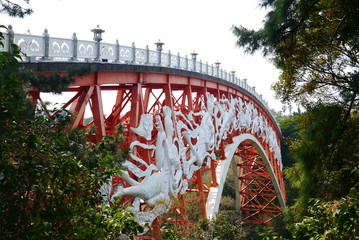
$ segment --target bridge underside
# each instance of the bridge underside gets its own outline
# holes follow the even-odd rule
[[[244,141],[236,147],[233,157],[237,167],[240,198],[240,211],[244,222],[266,224],[280,214],[285,200],[285,193],[278,151],[280,144],[280,132],[272,116],[249,92],[216,79],[207,79],[203,76],[193,76],[187,72],[175,73],[151,72],[150,70],[142,71],[99,70],[80,78],[65,91],[73,94],[56,112],[47,111],[49,117],[65,108],[76,116],[72,126],[88,129],[95,127],[96,131],[90,138],[97,142],[102,136],[112,134],[120,123],[125,130],[126,143],[131,149],[131,157],[126,164],[127,168],[124,179],[114,178],[113,184],[120,187],[125,200],[137,206],[136,213],[145,212],[141,217],[153,215],[157,206],[151,202],[154,198],[134,194],[133,184],[144,185],[150,180],[163,175],[176,188],[167,195],[178,194],[178,200],[171,206],[174,222],[188,222],[188,206],[195,202],[199,207],[201,217],[208,217],[208,197],[213,189],[219,186],[218,166],[226,160],[226,147],[233,143],[234,137],[243,134],[251,135],[262,148],[262,156],[252,142]],[[159,153],[165,159],[170,157],[175,153],[174,161],[179,161],[179,165],[173,164],[166,170],[166,163],[159,162]],[[46,108],[42,101],[42,95],[35,90],[31,92],[32,98]],[[201,134],[205,134],[206,128],[213,132],[213,144],[207,139],[203,140]],[[161,222],[158,216],[150,217],[156,232]],[[149,122],[157,126],[149,130],[144,126]],[[41,73],[50,73],[53,69],[41,69]],[[164,135],[164,141],[159,143],[158,137]],[[109,113],[104,110],[107,105],[111,105]],[[167,115],[164,110],[167,106],[170,111]],[[170,178],[163,173],[170,172]],[[162,208],[169,210],[169,205]],[[162,154],[159,145],[164,149]]]
[[[247,142],[243,142],[239,147],[237,152],[235,154],[235,158],[234,160],[238,169],[239,174],[238,179],[240,182],[240,208],[243,222],[258,224],[269,224],[271,220],[272,220],[282,213],[282,212],[272,180],[264,162],[251,144]]]

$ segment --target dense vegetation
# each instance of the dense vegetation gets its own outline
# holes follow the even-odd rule
[[[33,11],[30,7],[28,7],[30,0],[23,0],[24,3],[22,4],[17,1],[16,2],[8,0],[1,0],[0,3],[0,13],[4,13],[9,15],[10,16],[14,17],[18,17],[22,18],[26,16],[30,15],[34,12]]]
[[[358,95],[359,91],[358,55],[359,51],[359,2],[354,0],[262,0],[260,5],[268,10],[263,29],[256,31],[241,26],[233,28],[233,33],[238,37],[237,44],[249,53],[260,51],[272,60],[281,71],[280,79],[273,87],[279,97],[286,103],[293,102],[305,109],[304,113],[285,118],[280,121],[285,141],[284,161],[287,165],[285,172],[288,184],[289,200],[288,218],[285,220],[292,234],[287,238],[304,239],[356,239],[358,232],[358,199],[359,131]],[[285,231],[278,230],[275,234],[277,238]]]
[[[60,92],[62,88],[72,81],[73,74],[82,74],[88,70],[73,72],[64,78],[56,74],[47,78],[43,76],[37,76],[20,68],[18,61],[21,55],[17,46],[13,45],[12,53],[0,52],[0,205],[0,239],[117,239],[121,236],[128,234],[133,236],[143,229],[134,222],[132,213],[119,204],[102,204],[105,196],[101,196],[99,189],[107,184],[113,174],[118,174],[120,164],[126,156],[120,148],[122,141],[121,134],[111,137],[106,137],[99,142],[90,144],[86,139],[87,133],[79,129],[70,130],[67,127],[72,117],[67,111],[61,111],[53,117],[48,117],[45,112],[39,112],[30,100],[28,93],[29,86],[35,86],[41,90],[53,92]],[[0,32],[1,45],[3,38]],[[53,85],[54,80],[58,84]]]

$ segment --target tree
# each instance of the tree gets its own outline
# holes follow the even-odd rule
[[[300,138],[299,133],[298,135],[299,129],[299,121],[300,115],[297,115],[293,116],[289,116],[285,118],[282,118],[279,122],[283,138],[283,141],[281,149],[284,167],[292,166],[295,160],[293,158],[290,154],[289,148],[294,142],[299,140]]]
[[[307,113],[300,117],[300,137],[291,147],[292,157],[297,160],[295,166],[287,171],[293,183],[300,188],[300,206],[304,208],[310,197],[322,197],[329,200],[345,196],[353,185],[353,179],[349,173],[349,169],[356,166],[358,161],[358,137],[357,137],[359,78],[358,67],[359,44],[358,19],[359,2],[354,0],[261,0],[261,6],[269,9],[263,28],[257,31],[247,29],[242,26],[233,28],[233,32],[238,38],[237,45],[243,47],[249,53],[261,50],[265,56],[270,56],[275,64],[282,72],[279,80],[273,87],[284,102],[294,100],[306,107]]]
[[[349,194],[350,190],[358,181],[358,176],[352,173],[353,168],[358,167],[359,145],[358,131],[359,127],[359,116],[356,111],[343,128],[342,121],[347,112],[339,105],[333,104],[328,106],[317,106],[308,110],[306,114],[301,115],[299,121],[299,140],[295,141],[290,147],[291,154],[296,160],[294,166],[285,170],[286,176],[288,176],[293,186],[299,189],[299,197],[296,202],[295,209],[302,214],[305,209],[310,198],[321,198],[327,201],[341,198]]]
[[[359,14],[359,2],[355,0],[262,0],[261,6],[270,9],[266,17],[264,27],[258,31],[250,30],[242,26],[233,28],[233,32],[238,38],[237,45],[244,48],[249,53],[261,50],[265,56],[271,56],[276,66],[282,71],[279,81],[275,84],[274,88],[283,101],[301,101],[304,105],[318,100],[325,102],[339,102],[347,106],[349,112],[358,102],[359,82],[358,68],[359,64],[358,58],[359,52]]]
[[[181,239],[185,240],[200,239],[206,240],[219,239],[228,240],[243,239],[247,239],[248,233],[244,227],[240,219],[240,215],[238,211],[222,211],[217,215],[215,219],[201,219],[193,224],[189,226],[189,230],[187,234],[185,234],[180,226],[176,226],[176,224],[171,225],[166,228],[162,230],[162,239]]]
[[[28,8],[9,0],[0,0],[0,13],[4,13],[9,15],[10,16],[14,17],[18,17],[22,18],[28,15],[32,14],[33,10],[30,8]],[[23,0],[27,6],[29,4],[30,0]]]
[[[102,185],[107,183],[113,174],[119,174],[120,163],[123,159],[123,153],[119,151],[113,152],[120,144],[116,138],[106,138],[100,143],[90,147],[85,134],[82,130],[63,131],[71,118],[64,112],[49,120],[44,114],[32,120],[11,122],[7,124],[7,132],[2,132],[0,147],[1,156],[0,163],[1,174],[0,187],[0,239],[89,239],[102,238],[113,239],[108,236],[124,233],[129,230],[132,235],[136,234],[136,225],[131,214],[121,207],[105,205],[101,205],[103,200],[99,190]]]
[[[114,174],[119,174],[120,165],[127,155],[120,148],[123,141],[121,134],[105,138],[97,144],[88,144],[86,132],[80,129],[69,130],[67,126],[73,117],[67,112],[63,111],[51,118],[39,112],[35,115],[35,109],[28,96],[28,90],[32,83],[38,88],[56,92],[72,81],[72,72],[69,76],[61,77],[55,74],[49,78],[34,75],[30,72],[25,72],[20,69],[18,60],[22,54],[16,45],[12,45],[12,53],[0,52],[0,205],[0,239],[117,239],[124,234],[134,235],[144,230],[133,221],[133,215],[121,205],[101,204],[104,198],[100,193],[100,188],[108,183]],[[65,84],[50,85],[54,80]],[[4,39],[0,32],[0,40]]]
[[[357,233],[359,230],[359,208],[358,210],[359,202],[359,195],[356,188],[352,188],[349,195],[339,200],[329,201],[324,201],[316,199],[312,199],[308,210],[308,214],[301,221],[290,224],[287,228],[289,229],[288,234],[280,234],[277,229],[270,227],[257,227],[257,231],[252,233],[250,239],[259,239],[272,240],[279,239],[283,240],[290,239],[311,240],[318,239],[345,240],[351,240],[358,239]]]
[[[291,230],[294,239],[308,240],[313,239],[353,240],[358,238],[359,224],[359,195],[357,190],[353,188],[348,196],[337,201],[324,202],[313,199],[313,203],[309,209],[309,215],[305,217],[302,221],[291,225],[289,229]]]

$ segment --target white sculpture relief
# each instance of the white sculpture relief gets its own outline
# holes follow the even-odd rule
[[[188,188],[188,181],[196,171],[204,166],[210,166],[211,159],[215,159],[214,151],[222,140],[226,139],[228,134],[236,130],[243,130],[259,137],[268,143],[270,151],[274,153],[279,165],[281,164],[280,150],[275,131],[270,127],[267,119],[261,115],[253,104],[238,98],[227,99],[223,97],[217,101],[213,95],[206,93],[206,103],[201,112],[183,114],[182,112],[175,112],[167,106],[163,107],[163,115],[156,115],[154,120],[151,114],[142,114],[138,127],[131,130],[148,141],[156,139],[156,145],[150,145],[136,141],[130,144],[132,161],[127,161],[122,165],[129,170],[123,172],[122,178],[132,186],[125,188],[121,186],[116,189],[112,198],[126,195],[135,197],[131,211],[136,214],[136,220],[141,224],[150,223],[158,216],[166,212],[171,204],[171,199],[179,194],[184,194]],[[135,154],[137,148],[147,149],[154,152],[155,164],[149,164]],[[141,211],[140,204],[143,200],[150,208],[145,211]],[[157,134],[153,135],[153,121],[155,121]],[[129,176],[129,172],[135,175],[139,180],[135,180]]]
[[[147,145],[136,142],[130,145],[133,147],[137,146],[149,149],[156,149],[156,165],[148,165],[141,159],[131,154],[132,158],[146,166],[146,170],[142,170],[132,163],[128,161],[124,164],[129,170],[139,178],[143,178],[142,181],[137,181],[131,178],[127,172],[128,171],[123,171],[122,178],[128,182],[131,186],[126,188],[118,187],[112,198],[116,198],[118,196],[135,196],[138,201],[143,200],[150,206],[154,206],[156,207],[149,212],[140,214],[139,222],[144,224],[148,221],[153,221],[153,219],[159,215],[153,216],[154,212],[165,213],[161,210],[166,209],[170,206],[170,199],[176,196],[180,191],[182,176],[182,172],[179,158],[178,149],[174,143],[177,141],[174,137],[174,131],[172,117],[172,110],[168,107],[163,107],[164,117],[164,127],[163,125],[160,116],[156,115],[156,127],[158,131],[157,137],[156,146]],[[158,205],[161,205],[160,210],[159,211]],[[131,209],[136,212],[140,210],[137,210]],[[141,219],[146,221],[140,221]]]
[[[212,114],[214,105],[211,103],[212,99],[210,96],[207,101],[209,106],[206,112],[200,113],[194,113],[190,112],[187,116],[183,116],[183,114],[179,113],[176,115],[181,115],[186,121],[187,125],[180,121],[176,121],[177,127],[178,135],[182,135],[186,141],[190,150],[190,156],[189,160],[186,160],[186,156],[183,156],[182,158],[184,173],[187,179],[191,179],[194,172],[198,170],[202,165],[204,161],[207,157],[211,158],[215,158],[213,151],[215,142],[215,128],[213,124]],[[200,124],[198,124],[192,119],[201,116]],[[180,144],[181,148],[181,152],[185,153],[184,144]],[[196,144],[192,144],[192,139],[196,140]],[[182,133],[182,128],[184,130]]]
[[[102,203],[106,204],[107,203],[110,201],[110,195],[112,186],[111,181],[112,183],[112,177],[107,183],[103,183],[100,188],[99,191],[102,198]]]
[[[151,140],[151,133],[153,129],[153,124],[152,115],[150,114],[143,114],[142,116],[141,114],[140,122],[139,126],[136,128],[132,128],[130,129],[138,135],[145,138],[147,141]]]
[[[216,143],[218,147],[221,142],[221,141],[227,138],[227,133],[231,133],[231,124],[233,121],[234,115],[234,111],[233,104],[232,104],[227,100],[229,99],[220,99],[219,102],[216,102],[216,105],[220,114],[220,117],[216,119],[217,127],[217,139]]]

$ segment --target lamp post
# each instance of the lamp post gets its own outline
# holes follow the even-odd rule
[[[233,83],[237,83],[235,81],[235,73],[237,72],[233,70],[231,71],[230,72],[232,80]]]
[[[218,74],[215,76],[219,77],[219,73],[220,69],[219,70],[220,66],[221,63],[217,60],[217,62],[215,62],[215,64],[217,72],[216,74]]]
[[[159,67],[161,64],[161,51],[162,53],[164,43],[160,40],[154,44],[156,44],[156,49],[158,52],[158,62],[157,60]]]
[[[94,34],[93,40],[97,43],[95,43],[96,45],[96,59],[95,57],[94,61],[100,61],[100,54],[101,56],[100,47],[100,43],[102,40],[102,33],[106,31],[102,29],[101,29],[98,24],[97,27],[93,29],[91,29],[91,33],[92,31]]]
[[[197,54],[194,50],[193,53],[191,53],[193,64],[193,71],[196,71],[196,61],[198,53]]]

